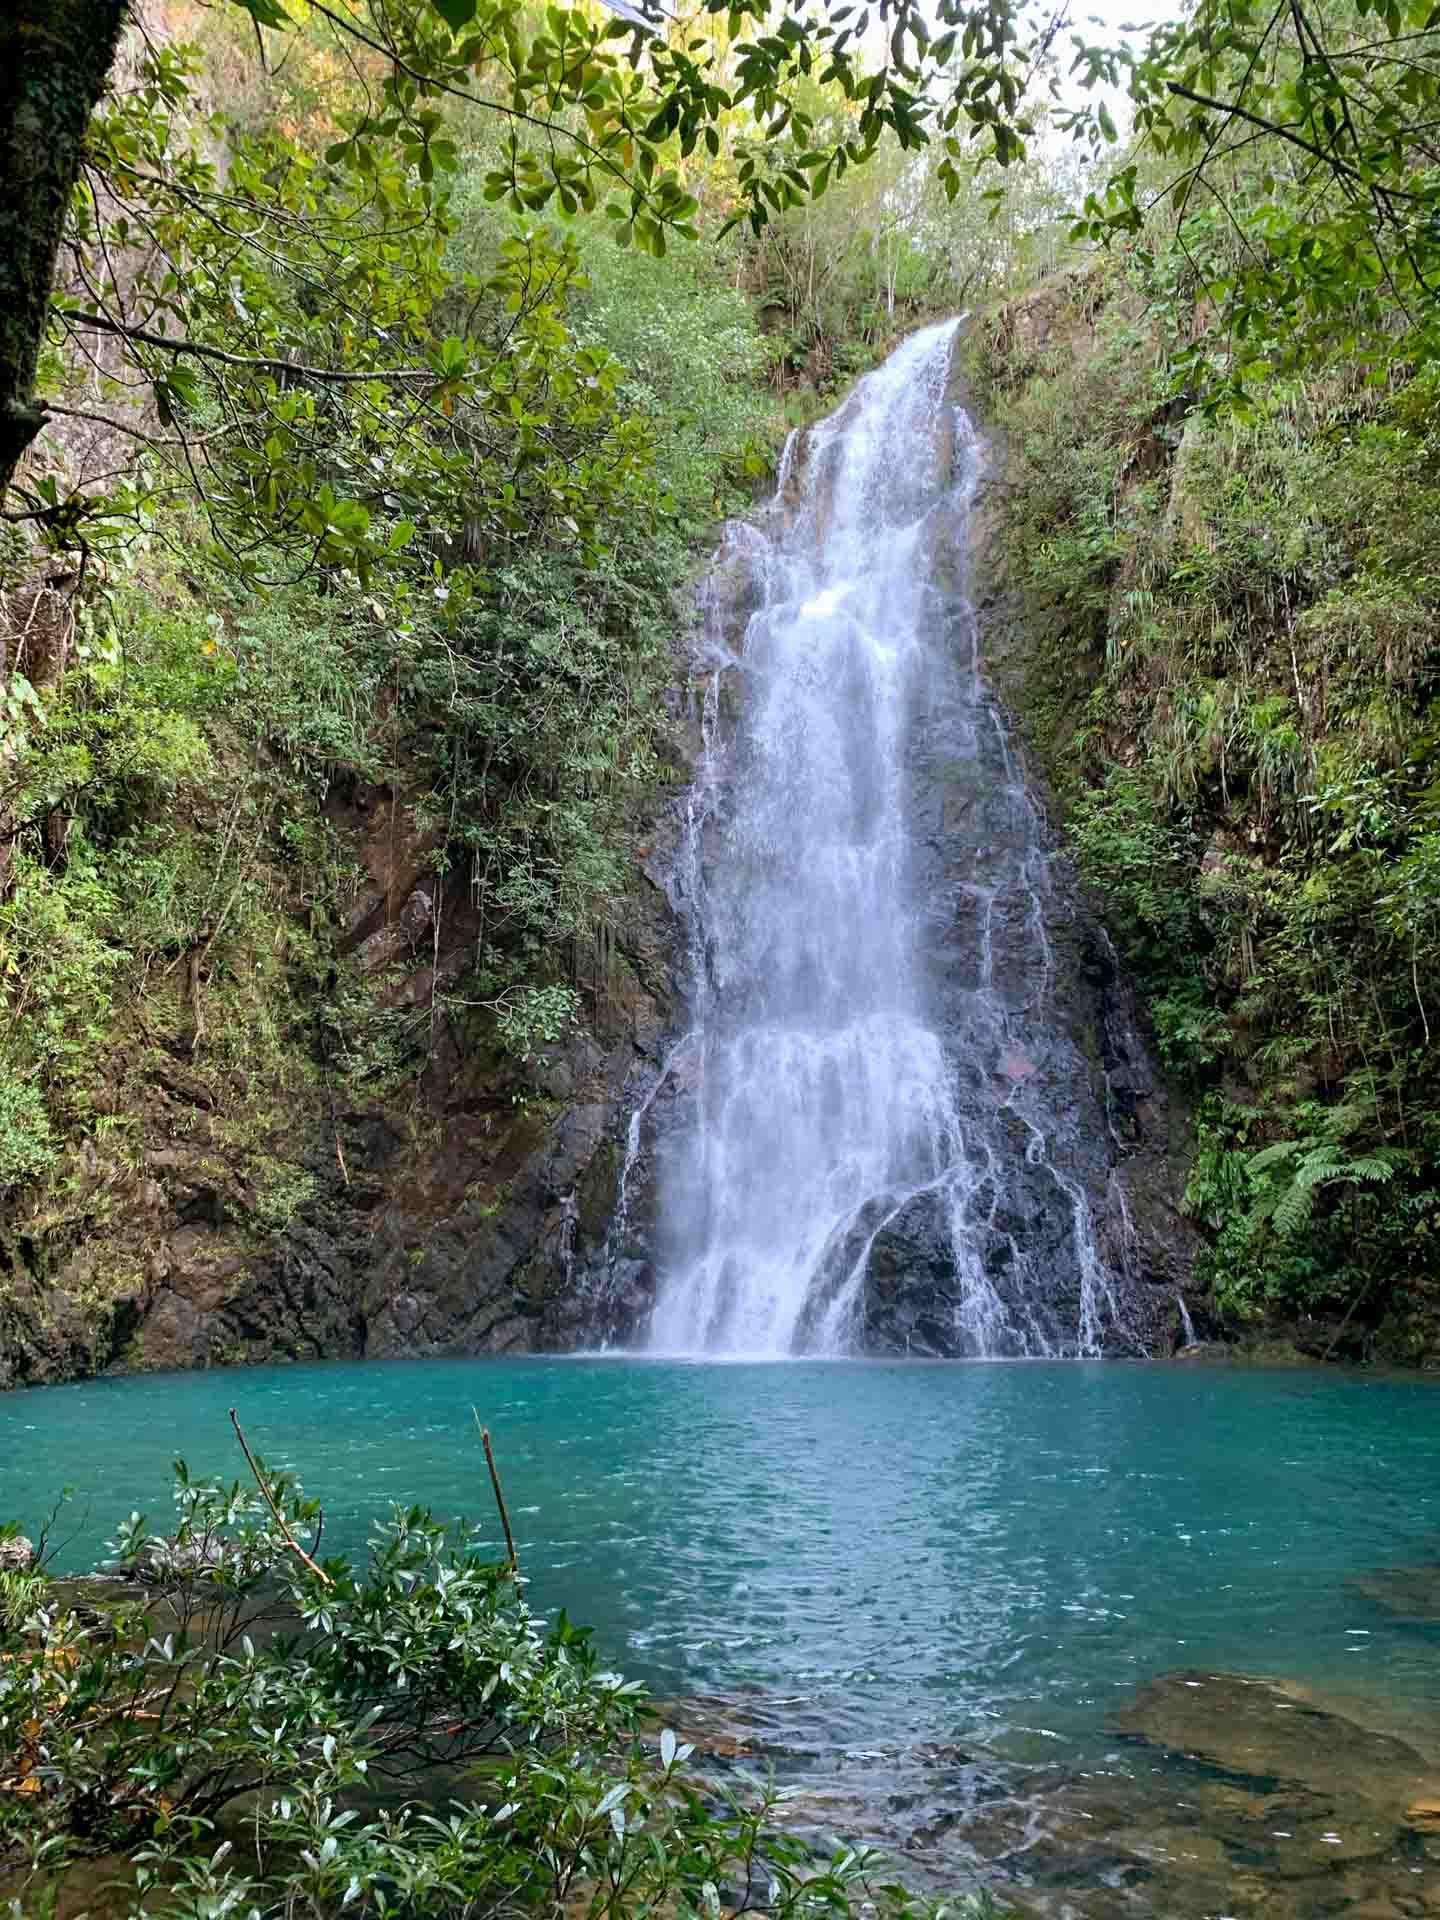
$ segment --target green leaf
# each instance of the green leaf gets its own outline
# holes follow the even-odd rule
[[[234,0],[259,26],[282,30],[293,24],[279,0]]]

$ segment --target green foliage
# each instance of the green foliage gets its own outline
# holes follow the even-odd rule
[[[43,1575],[35,1572],[0,1568],[0,1644],[13,1641],[20,1636],[41,1606],[47,1583]]]
[[[146,1048],[186,1057],[237,1112],[314,1081],[391,1099],[422,1070],[439,1036],[523,1068],[569,1033],[581,1009],[572,980],[617,913],[636,803],[661,771],[660,700],[698,540],[741,498],[777,437],[759,328],[713,255],[638,263],[596,224],[549,230],[486,198],[496,139],[456,109],[457,225],[422,180],[334,180],[317,159],[310,124],[339,83],[308,35],[288,80],[270,82],[224,130],[230,170],[221,184],[196,117],[198,54],[139,50],[142,87],[105,105],[97,134],[125,178],[120,223],[146,215],[166,249],[149,267],[226,355],[298,354],[338,375],[331,384],[200,357],[161,405],[170,445],[141,440],[134,475],[49,536],[82,541],[89,557],[68,670],[16,710],[0,811],[15,829],[15,854],[0,889],[0,968],[12,1009],[2,1052],[13,1090],[0,1124],[0,1179],[15,1206],[75,1177],[73,1149],[137,1099]],[[377,959],[354,951],[355,833],[380,808],[423,860],[425,909]],[[264,1127],[245,1146],[257,1228],[280,1232],[312,1200],[313,1173],[293,1167],[276,1188]],[[434,384],[404,391],[349,378],[361,350],[412,358],[420,341],[434,357]],[[231,228],[244,237],[235,276],[213,274]],[[330,221],[351,222],[355,250],[341,273]],[[77,223],[110,221],[81,194]],[[211,66],[238,56],[212,38]]]
[[[34,1081],[8,1080],[0,1085],[0,1186],[35,1179],[49,1171],[54,1161],[55,1137],[41,1091]]]
[[[1343,1105],[1317,1110],[1302,1104],[1295,1115],[1300,1125],[1311,1119],[1319,1129],[1302,1137],[1273,1143],[1252,1157],[1248,1170],[1253,1177],[1275,1172],[1282,1176],[1258,1202],[1252,1214],[1256,1224],[1269,1223],[1280,1237],[1291,1237],[1310,1223],[1321,1188],[1389,1182],[1399,1161],[1398,1149],[1388,1148],[1356,1155],[1347,1142],[1365,1123],[1364,1109]]]
[[[326,1203],[325,1170],[336,1163],[335,1101],[374,1097],[375,1027],[392,1020],[359,985],[344,918],[355,891],[354,850],[334,783],[354,776],[336,757],[352,749],[373,764],[375,668],[363,645],[346,652],[355,630],[351,597],[296,588],[236,606],[208,573],[177,578],[152,558],[144,583],[117,584],[88,602],[79,657],[43,701],[43,724],[8,768],[16,840],[0,915],[0,974],[6,1001],[0,1056],[0,1175],[8,1249],[44,1290],[68,1261],[64,1286],[94,1362],[118,1357],[129,1332],[114,1303],[142,1295],[153,1252],[193,1180],[211,1195],[204,1218],[225,1238],[227,1258],[258,1256]],[[412,1017],[404,1054],[391,1076],[423,1066],[428,1033]]]
[[[155,1141],[120,1137],[138,1090],[168,1054],[222,1085],[228,1111],[273,1113],[281,1093],[396,1097],[442,1042],[515,1077],[582,1015],[576,984],[620,916],[638,804],[665,769],[661,698],[698,546],[765,474],[781,425],[768,386],[782,352],[749,297],[764,233],[832,192],[843,228],[866,203],[864,258],[825,376],[828,385],[864,363],[897,310],[942,294],[981,212],[967,127],[1017,158],[1025,48],[1013,19],[955,5],[942,28],[904,9],[884,58],[855,20],[788,20],[771,34],[764,6],[666,31],[504,0],[293,8],[271,1],[202,12],[200,45],[139,37],[93,119],[41,370],[56,412],[5,503],[14,525],[76,575],[77,649],[44,685],[13,672],[4,685],[0,971],[10,1003],[3,1058],[17,1091],[0,1120],[0,1174],[10,1210],[70,1204],[123,1166],[138,1176]],[[258,1117],[237,1156],[253,1227],[278,1232],[321,1195],[308,1165],[277,1181]],[[404,846],[405,903],[386,900],[383,928],[360,927],[356,849],[384,811]],[[1055,221],[1054,180],[1037,168],[992,226],[995,260]],[[73,461],[75,416],[123,449],[99,478]],[[886,202],[899,193],[916,231],[900,232]],[[884,133],[910,158],[876,159]]]
[[[555,942],[591,933],[624,874],[617,837],[628,806],[656,770],[656,699],[669,665],[668,643],[676,613],[670,584],[682,576],[684,553],[664,526],[641,529],[587,566],[568,554],[521,549],[491,571],[485,593],[445,590],[436,614],[413,628],[405,707],[429,732],[420,817],[445,833],[448,860],[464,866],[483,925],[482,986],[515,985]]]
[[[574,301],[574,330],[579,341],[606,349],[623,369],[618,394],[625,409],[665,425],[652,446],[657,480],[683,529],[707,529],[716,519],[749,503],[757,476],[767,473],[778,427],[775,406],[764,389],[774,350],[761,332],[752,300],[734,286],[727,253],[714,246],[686,247],[656,262],[608,245],[606,236],[582,225],[576,231],[585,276]]]
[[[1305,375],[1317,356],[1346,356],[1355,373],[1378,378],[1431,361],[1437,347],[1433,293],[1437,269],[1436,22],[1424,0],[1356,0],[1322,8],[1296,2],[1272,9],[1246,0],[1204,0],[1152,29],[1145,42],[1112,50],[1078,46],[1076,66],[1088,81],[1127,79],[1133,108],[1133,131],[1104,189],[1088,194],[1075,236],[1123,244],[1148,277],[1171,335],[1167,369],[1174,391],[1203,395],[1207,407],[1252,414],[1276,375]],[[1069,115],[1072,126],[1100,152],[1118,137],[1102,105]],[[1196,301],[1207,306],[1206,324],[1194,325]]]
[[[712,1916],[731,1885],[781,1920],[858,1912],[921,1920],[935,1908],[877,1880],[875,1858],[850,1849],[827,1861],[768,1825],[776,1795],[707,1800],[687,1768],[693,1750],[666,1730],[653,1751],[639,1740],[640,1688],[600,1668],[588,1636],[561,1616],[547,1629],[533,1616],[509,1567],[488,1562],[474,1533],[401,1507],[374,1527],[363,1563],[311,1560],[297,1544],[318,1531],[318,1508],[284,1475],[266,1479],[274,1504],[235,1484],[195,1481],[176,1463],[176,1531],[154,1535],[137,1513],[119,1530],[114,1561],[136,1595],[99,1617],[71,1607],[60,1584],[0,1626],[0,1862],[23,1872],[22,1910],[34,1912],[84,1856],[119,1855],[134,1873],[116,1888],[116,1913],[194,1920],[223,1913],[459,1917],[489,1908],[612,1919],[662,1910]]]
[[[273,0],[247,0],[264,69],[265,31],[287,36],[281,88],[299,111],[271,117],[209,111],[196,49],[141,38],[132,83],[107,93],[94,116],[66,237],[78,271],[54,301],[50,372],[84,357],[97,333],[120,361],[116,415],[98,416],[144,451],[117,486],[73,487],[52,470],[16,482],[16,513],[59,547],[115,541],[173,488],[203,504],[218,544],[243,568],[262,545],[282,550],[286,567],[346,566],[364,578],[394,550],[395,526],[510,495],[511,520],[538,507],[583,540],[590,506],[617,448],[606,421],[606,356],[580,362],[572,389],[548,366],[552,312],[573,267],[537,230],[541,218],[593,218],[620,243],[664,260],[670,238],[699,239],[705,178],[722,235],[808,205],[871,160],[883,135],[913,153],[938,136],[936,178],[951,199],[959,192],[966,134],[1008,161],[1023,152],[1023,80],[1044,47],[1023,44],[1019,12],[946,0],[936,24],[902,0],[877,62],[863,7],[853,18],[789,14],[773,32],[769,0],[735,10],[716,4],[675,34],[574,8],[530,9],[513,0],[418,0],[290,10]],[[468,192],[525,223],[474,273],[454,272],[455,181],[468,173]],[[546,428],[555,400],[597,403],[569,411],[609,447],[606,461],[567,459]],[[124,416],[125,390],[148,390],[157,419]],[[524,463],[494,459],[500,435],[524,447]]]
[[[1138,779],[1116,770],[1103,788],[1092,789],[1077,800],[1073,823],[1076,844],[1087,871],[1094,876],[1118,916],[1127,950],[1152,982],[1170,976],[1176,954],[1195,945],[1196,914],[1182,882],[1191,858],[1187,837],[1176,829]]]
[[[543,1047],[560,1041],[575,1026],[579,1010],[579,998],[572,988],[557,985],[519,990],[502,998],[498,1005],[496,1025],[498,1037],[506,1050],[523,1062],[528,1061]]]
[[[1209,1235],[1204,1263],[1221,1307],[1241,1315],[1355,1311],[1358,1335],[1398,1304],[1417,1312],[1440,1278],[1430,1236],[1440,1131],[1440,1049],[1432,996],[1440,965],[1434,837],[1440,782],[1435,663],[1440,587],[1431,562],[1439,507],[1434,377],[1423,372],[1379,390],[1361,384],[1348,355],[1320,362],[1250,422],[1213,421],[1168,399],[1167,319],[1143,308],[1150,267],[1076,276],[1062,301],[1046,289],[1005,308],[984,330],[985,377],[1006,453],[1003,569],[1021,639],[998,647],[999,672],[1058,783],[1082,870],[1096,888],[1123,955],[1146,991],[1161,1058],[1202,1100],[1189,1206]]]
[[[1048,142],[1013,162],[998,185],[978,154],[955,155],[947,141],[916,152],[882,147],[863,168],[850,171],[819,200],[777,211],[747,247],[746,277],[776,345],[780,381],[807,381],[813,401],[831,401],[854,375],[869,368],[901,331],[921,320],[958,311],[1052,270],[1068,250],[1063,221],[1081,173]],[[845,124],[844,104],[814,88],[817,114],[837,130]],[[788,408],[791,425],[804,424],[809,415],[793,397]]]
[[[1410,1234],[1434,1198],[1395,1205],[1377,1191],[1405,1167],[1411,1156],[1393,1147],[1357,1152],[1351,1138],[1368,1132],[1368,1114],[1356,1106],[1303,1102],[1285,1124],[1312,1130],[1255,1149],[1253,1143],[1263,1119],[1258,1111],[1211,1097],[1202,1107],[1197,1127],[1197,1148],[1187,1186],[1186,1209],[1213,1231],[1202,1262],[1219,1307],[1245,1320],[1277,1311],[1324,1310],[1352,1303],[1373,1282],[1378,1260],[1396,1261],[1397,1241]]]

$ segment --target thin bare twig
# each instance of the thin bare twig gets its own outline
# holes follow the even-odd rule
[[[507,1546],[511,1576],[518,1576],[519,1570],[518,1557],[507,1509],[496,1464],[489,1430],[481,1424],[477,1410],[472,1405],[472,1415],[479,1430]]]
[[[296,1555],[325,1586],[334,1586],[333,1580],[298,1542],[282,1515],[269,1486],[261,1472],[240,1426],[235,1407],[227,1410],[237,1438],[255,1479],[287,1544]]]

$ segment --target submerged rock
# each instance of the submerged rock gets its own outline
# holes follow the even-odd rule
[[[1179,1669],[1152,1680],[1111,1719],[1115,1730],[1171,1753],[1195,1759],[1233,1775],[1271,1783],[1293,1783],[1327,1799],[1361,1801],[1401,1811],[1411,1803],[1440,1791],[1440,1778],[1422,1754],[1406,1742],[1317,1705],[1299,1691],[1269,1679],[1203,1669]]]
[[[1423,1564],[1410,1567],[1382,1568],[1353,1577],[1349,1584],[1356,1591],[1377,1604],[1398,1619],[1410,1622],[1440,1622],[1440,1564]]]

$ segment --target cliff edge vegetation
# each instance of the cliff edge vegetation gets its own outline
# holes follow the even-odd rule
[[[1440,593],[1433,562],[1440,517],[1440,395],[1433,368],[1396,362],[1379,379],[1340,341],[1306,368],[1252,382],[1244,406],[1204,407],[1179,348],[1225,351],[1198,286],[1161,299],[1155,262],[1130,255],[1078,264],[978,322],[968,345],[975,396],[994,436],[986,555],[990,663],[1051,783],[1075,856],[1146,999],[1162,1062],[1192,1099],[1194,1132],[1186,1206],[1205,1236],[1199,1267],[1221,1324],[1288,1335],[1308,1353],[1432,1363],[1440,1352],[1440,892],[1440,737],[1436,724]]]

